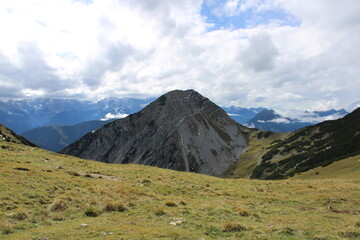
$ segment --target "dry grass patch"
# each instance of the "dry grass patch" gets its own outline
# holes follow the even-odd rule
[[[240,216],[242,216],[246,217],[251,215],[247,210],[239,207],[239,208],[236,209]]]
[[[339,236],[348,238],[353,239],[360,239],[360,232],[354,231],[342,231],[344,232],[340,232],[339,235]]]
[[[223,232],[239,232],[247,230],[247,228],[241,224],[240,223],[236,223],[230,222],[229,223],[225,223],[223,227]]]
[[[59,199],[55,200],[49,207],[49,210],[53,212],[58,212],[66,210],[69,207],[67,202],[61,199]]]
[[[15,213],[11,215],[12,218],[18,220],[24,220],[28,218],[28,215],[24,212],[17,212],[19,213]]]

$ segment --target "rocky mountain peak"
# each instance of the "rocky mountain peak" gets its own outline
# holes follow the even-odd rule
[[[206,114],[209,118],[220,121],[224,123],[235,124],[234,120],[228,117],[224,110],[197,92],[193,90],[175,90],[161,96],[155,101],[151,103],[139,113],[146,118],[152,118],[158,122],[162,124],[179,124],[187,118],[195,116],[199,114]]]
[[[218,176],[222,175],[230,165],[234,164],[247,145],[246,136],[248,129],[238,124],[225,113],[222,109],[200,94],[193,90],[176,90],[163,95],[139,112],[106,125],[76,142],[63,150],[63,153],[94,160],[112,163],[135,163],[149,165],[178,170],[196,172]]]

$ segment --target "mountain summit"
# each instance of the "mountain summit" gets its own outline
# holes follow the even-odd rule
[[[163,95],[139,112],[110,123],[95,131],[86,135],[78,141],[64,149],[62,153],[93,160],[111,163],[134,163],[148,165],[177,170],[196,172],[217,176],[221,176],[229,167],[237,161],[238,157],[247,146],[246,136],[249,130],[235,122],[222,109],[200,94],[193,90],[176,90]]]

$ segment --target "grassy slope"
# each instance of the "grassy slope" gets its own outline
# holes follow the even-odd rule
[[[304,128],[288,134],[287,138],[272,143],[268,150],[262,157],[262,162],[252,172],[251,178],[264,179],[282,179],[294,176],[295,174],[303,172],[322,166],[327,166],[337,161],[360,154],[360,107],[351,113],[340,119],[330,121],[326,121],[315,125]]]
[[[263,135],[270,132],[256,130],[258,131],[252,131],[249,135],[248,139],[250,143],[249,147],[246,150],[245,154],[240,155],[239,159],[237,163],[231,167],[225,175],[225,177],[234,178],[248,178],[251,176],[252,172],[255,168],[261,161],[261,157],[268,151],[267,147],[271,145],[271,143],[278,139],[283,139],[289,134],[285,133],[272,133],[268,136],[264,137]]]
[[[34,144],[25,138],[21,136],[16,134],[16,133],[11,130],[7,128],[2,124],[0,122],[0,142],[4,140],[2,139],[5,138],[5,141],[10,142],[24,144],[30,146],[35,146]]]
[[[359,179],[360,177],[360,155],[356,155],[358,156],[351,157],[332,163],[332,164],[325,167],[318,167],[302,173],[294,176],[293,179],[317,179],[332,178],[355,179]]]
[[[360,176],[354,179],[296,180],[270,181],[226,179],[221,179],[203,175],[135,165],[113,165],[79,159],[53,153],[43,150],[12,143],[0,142],[0,239],[28,239],[45,237],[49,239],[227,239],[355,239],[360,237]],[[110,210],[118,206],[125,207],[126,211],[104,211],[105,206]],[[91,213],[98,212],[100,216],[94,217],[84,216],[86,211]],[[185,221],[175,226],[168,224],[181,218]],[[85,228],[80,224],[89,224]]]

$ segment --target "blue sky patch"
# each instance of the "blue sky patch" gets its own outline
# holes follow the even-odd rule
[[[301,23],[299,19],[292,15],[286,12],[282,9],[277,7],[272,9],[259,11],[255,7],[249,8],[245,11],[237,11],[236,14],[227,15],[224,11],[224,7],[227,1],[225,0],[219,0],[217,1],[204,1],[202,5],[201,14],[211,26],[208,30],[227,29],[234,29],[249,28],[253,28],[259,25],[266,25],[274,23],[280,26],[297,26]]]

